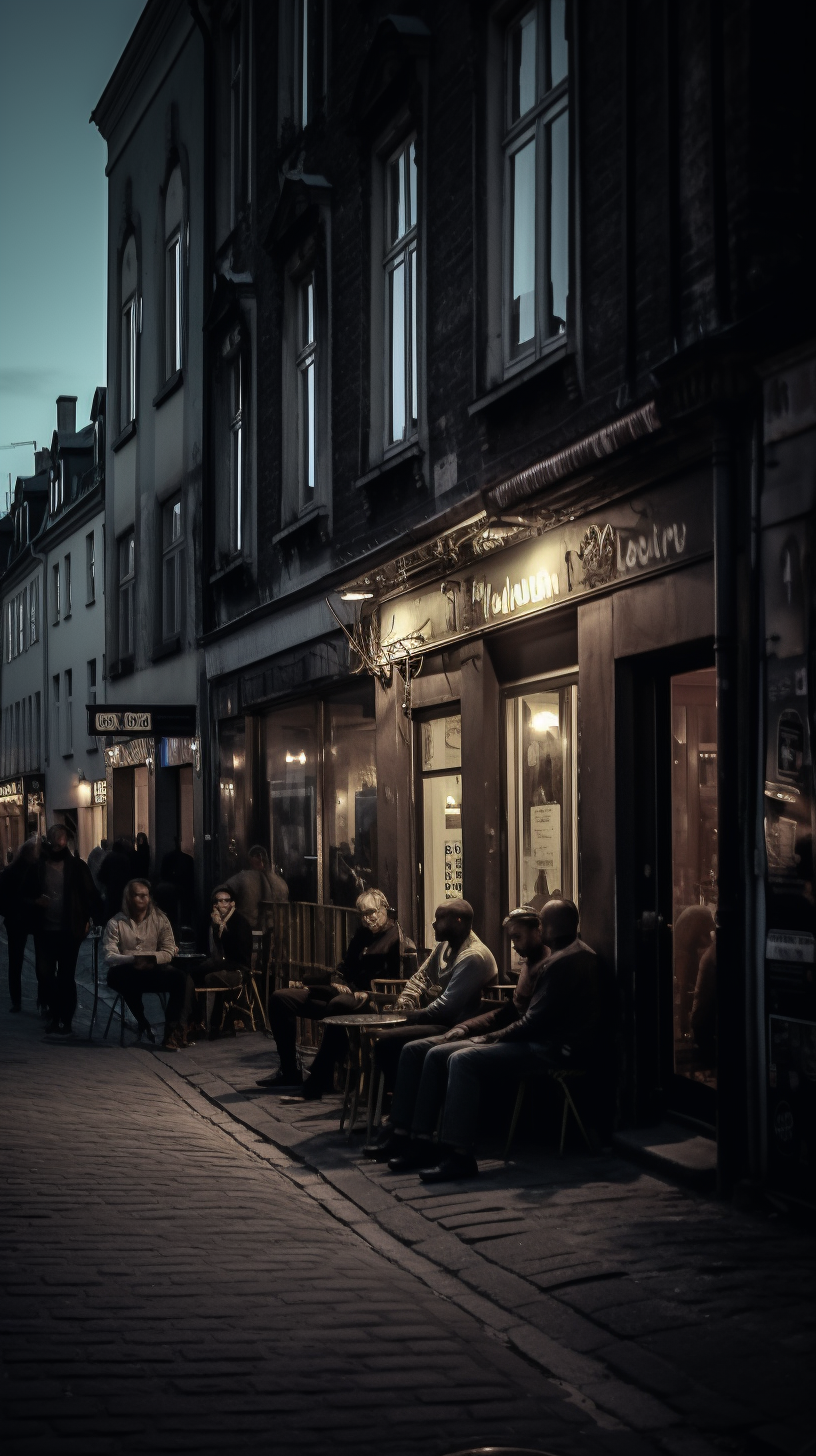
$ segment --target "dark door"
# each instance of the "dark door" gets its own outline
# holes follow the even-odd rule
[[[717,898],[717,793],[716,682],[711,649],[690,649],[663,654],[623,667],[620,674],[619,743],[631,745],[619,788],[624,792],[619,807],[619,938],[623,961],[632,967],[627,1033],[633,1077],[633,1110],[638,1120],[652,1121],[672,1112],[712,1126],[716,1119],[716,1058],[714,929]]]
[[[122,837],[133,837],[135,830],[135,778],[133,766],[113,769],[112,799],[112,835],[113,841]]]

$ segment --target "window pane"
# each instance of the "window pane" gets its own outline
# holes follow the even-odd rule
[[[716,676],[713,667],[671,678],[672,756],[673,1006],[675,1074],[716,1086],[716,964],[712,953],[717,901],[717,811]]]
[[[507,702],[509,870],[508,879],[510,906],[525,902],[539,909],[554,895],[577,900],[577,779],[575,745],[575,719],[577,690],[573,685],[523,694]]]
[[[306,289],[305,328],[305,335],[304,344],[314,343],[314,287],[312,282],[309,282]]]
[[[247,867],[244,857],[248,848],[246,825],[246,743],[245,720],[240,719],[221,724],[219,729],[220,775],[219,831],[220,865],[221,874],[225,877]]]
[[[309,54],[310,46],[309,23],[309,5],[308,0],[301,0],[300,9],[302,20],[301,53],[301,123],[305,126],[310,119],[311,97],[309,93]]]
[[[390,273],[390,301],[391,367],[391,441],[403,440],[405,433],[405,265],[402,261]]]
[[[389,165],[390,223],[390,232],[389,243],[393,243],[403,236],[406,230],[405,217],[405,153],[403,152]]]
[[[417,348],[417,255],[415,247],[410,254],[411,322],[411,411],[412,423],[416,423],[418,416]]]
[[[181,245],[180,238],[176,238],[173,251],[174,273],[174,337],[175,341],[174,362],[174,370],[181,369]]]
[[[554,121],[550,129],[551,137],[550,253],[550,284],[551,308],[550,333],[564,333],[566,326],[567,298],[569,283],[568,246],[568,119],[566,111]]]
[[[305,480],[307,489],[314,490],[315,486],[316,427],[315,414],[315,366],[312,358],[305,370],[306,415]]]
[[[417,197],[418,185],[415,141],[411,141],[409,152],[409,210],[408,227],[411,228],[417,224]]]
[[[537,32],[535,11],[531,11],[523,16],[511,33],[510,54],[510,64],[511,122],[522,116],[536,103],[536,40]]]
[[[462,808],[462,774],[450,774],[423,778],[423,860],[422,867],[424,914],[424,939],[426,945],[433,945],[433,923],[436,907],[445,900],[461,898],[463,893]]]
[[[328,847],[328,883],[330,903],[352,906],[364,889],[377,887],[377,792],[375,734],[375,712],[373,682],[366,682],[339,697],[330,698],[326,706],[326,743],[324,757],[324,785],[325,841]]]
[[[461,716],[457,714],[441,718],[437,718],[423,723],[421,734],[422,772],[461,767]]]
[[[131,408],[132,386],[131,372],[132,350],[131,334],[132,318],[132,308],[130,304],[124,307],[122,318],[122,350],[121,373],[121,414],[120,423],[122,427],[128,424],[132,418]]]
[[[234,551],[240,551],[242,547],[242,528],[243,490],[242,429],[240,423],[232,429],[232,477],[233,547]]]
[[[556,86],[568,73],[568,50],[566,36],[566,0],[550,0],[550,86]]]
[[[315,703],[292,706],[267,715],[265,721],[265,778],[268,785],[269,844],[272,864],[287,882],[290,901],[316,902],[318,898],[317,853],[317,724]]]
[[[512,246],[513,273],[512,278],[511,345],[514,351],[534,337],[535,319],[535,140],[533,139],[516,153],[511,162],[512,212],[513,241]]]

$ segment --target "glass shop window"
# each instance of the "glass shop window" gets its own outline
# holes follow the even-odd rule
[[[314,702],[293,705],[268,714],[265,719],[265,750],[269,847],[272,865],[288,884],[290,901],[317,903],[319,899],[318,858],[318,705]]]
[[[430,947],[434,944],[432,927],[436,907],[447,899],[461,898],[463,893],[462,786],[461,761],[461,714],[451,714],[422,722],[419,726],[422,785],[422,860],[420,865],[423,911],[423,944]]]
[[[363,890],[377,886],[377,794],[374,695],[370,684],[361,684],[350,691],[329,699],[325,708],[324,781],[324,853],[327,857],[327,899],[332,904],[352,906]]]
[[[576,745],[577,683],[528,690],[506,701],[508,840],[509,862],[508,887],[509,909],[524,902],[540,910],[550,898],[578,899],[577,840],[577,764]]]
[[[716,965],[713,948],[717,899],[718,852],[717,830],[718,816],[716,720],[716,673],[713,667],[671,677],[672,767],[672,917],[674,1074],[716,1087]]]
[[[246,728],[244,719],[236,719],[221,723],[219,731],[219,794],[220,806],[219,825],[221,874],[224,879],[246,866],[245,854],[248,848],[246,820],[247,794],[246,761]]]

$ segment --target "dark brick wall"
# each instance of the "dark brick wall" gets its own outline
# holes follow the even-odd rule
[[[814,127],[805,58],[813,52],[814,7],[792,6],[784,23],[769,0],[619,0],[575,5],[572,99],[580,162],[575,185],[580,206],[573,262],[580,271],[582,309],[570,332],[571,363],[553,366],[472,418],[467,409],[482,387],[486,214],[501,203],[485,191],[483,143],[489,8],[459,0],[400,6],[369,1],[332,6],[327,113],[296,139],[292,125],[278,127],[278,6],[256,4],[257,184],[248,253],[257,299],[259,561],[257,582],[226,613],[290,594],[308,572],[319,588],[373,550],[394,551],[409,537],[429,534],[433,518],[453,508],[469,512],[483,489],[652,395],[654,369],[732,322],[740,331],[741,347],[780,348],[812,327],[814,289],[808,262],[813,242]],[[424,493],[406,475],[380,492],[353,489],[368,464],[371,131],[354,113],[355,88],[382,19],[395,11],[424,18],[431,34],[427,65],[427,124],[418,144],[426,170],[427,451]],[[284,170],[299,160],[305,173],[323,174],[331,183],[333,536],[327,544],[300,543],[286,556],[270,542],[281,521],[281,434],[283,263],[263,247]],[[459,483],[442,498],[433,496],[434,465],[455,451]],[[718,219],[722,244],[719,274],[715,265]],[[676,111],[671,110],[671,76],[676,76]],[[419,71],[407,89],[417,99]]]

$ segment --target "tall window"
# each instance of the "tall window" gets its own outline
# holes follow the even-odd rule
[[[62,756],[70,756],[73,752],[73,693],[72,670],[65,670],[64,675],[64,690],[62,728]]]
[[[119,660],[132,657],[134,652],[135,563],[135,534],[130,532],[120,539],[118,549],[119,555]]]
[[[183,254],[183,192],[180,168],[176,166],[170,176],[165,196],[165,378],[168,379],[182,367]]]
[[[325,89],[325,31],[326,15],[325,0],[296,0],[296,39],[295,62],[297,118],[301,127],[305,127],[318,112],[323,101]]]
[[[239,554],[243,548],[244,476],[244,422],[243,418],[244,364],[240,351],[231,362],[230,369],[230,549],[232,554]]]
[[[39,639],[39,579],[35,577],[29,584],[29,643],[34,645]]]
[[[137,342],[139,318],[137,287],[137,263],[135,238],[131,235],[124,249],[121,273],[121,359],[120,374],[120,430],[136,419],[137,397]]]
[[[297,360],[299,375],[300,468],[301,482],[301,500],[307,501],[313,498],[316,481],[317,428],[316,423],[316,359],[315,290],[314,277],[310,277],[300,287],[300,347]]]
[[[66,554],[64,561],[64,615],[67,619],[71,614],[72,608],[72,585],[71,558],[70,554]]]
[[[244,127],[242,47],[242,20],[240,6],[230,29],[230,150],[231,172],[231,217],[233,224],[239,216],[244,198]]]
[[[87,705],[91,707],[95,706],[97,701],[97,660],[95,657],[87,661]],[[95,735],[88,735],[88,739],[87,746],[89,750],[97,748]]]
[[[52,623],[55,625],[59,623],[61,616],[60,568],[58,563],[55,563],[52,568]]]
[[[86,604],[93,604],[96,598],[95,581],[95,536],[93,530],[86,535]]]
[[[504,157],[505,163],[505,350],[507,362],[538,355],[548,344],[565,334],[569,285],[569,234],[568,49],[565,29],[567,0],[539,0],[521,13],[507,31]]]
[[[181,629],[182,583],[183,548],[181,500],[176,500],[164,506],[162,514],[163,554],[162,585],[163,600],[162,607],[163,635],[165,640],[177,637]]]
[[[418,416],[417,341],[417,223],[418,181],[415,138],[410,138],[388,162],[386,182],[385,272],[386,338],[385,376],[387,383],[387,445],[401,442],[416,432]]]

